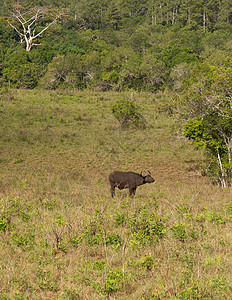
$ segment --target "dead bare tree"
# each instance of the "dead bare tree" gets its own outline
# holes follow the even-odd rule
[[[34,42],[37,38],[41,37],[44,32],[59,19],[63,16],[65,16],[65,11],[58,11],[54,9],[43,8],[34,8],[25,11],[21,5],[15,5],[13,8],[13,12],[11,17],[7,21],[10,26],[16,31],[20,38],[21,43],[26,42],[26,49],[29,53],[33,45],[34,46],[41,45],[40,43],[36,43]]]

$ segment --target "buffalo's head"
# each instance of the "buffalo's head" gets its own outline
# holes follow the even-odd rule
[[[144,178],[144,182],[147,183],[153,183],[155,181],[153,177],[152,178],[151,174],[149,170],[148,173],[144,175],[142,175],[142,171],[140,175]]]

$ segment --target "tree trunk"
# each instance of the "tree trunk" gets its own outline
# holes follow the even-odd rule
[[[218,162],[221,172],[221,179],[220,177],[221,185],[222,187],[226,187],[226,181],[225,177],[226,179],[225,173],[221,160],[220,154],[218,148],[217,150]]]
[[[203,31],[205,34],[206,30],[206,15],[205,6],[203,9]]]

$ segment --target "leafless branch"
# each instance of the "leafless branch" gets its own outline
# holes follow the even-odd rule
[[[39,44],[33,42],[36,38],[41,37],[41,35],[53,25],[59,19],[63,16],[63,13],[59,12],[57,12],[54,16],[49,10],[40,8],[39,7],[36,11],[32,10],[22,13],[20,9],[16,7],[15,11],[12,16],[11,20],[8,21],[8,24],[16,31],[20,38],[21,43],[25,41],[26,43],[26,50],[29,52],[33,46],[41,45]],[[47,26],[42,29],[37,33],[36,32],[37,28],[36,27],[40,21],[46,17],[49,13],[52,18],[53,18]],[[20,24],[18,26],[13,23],[15,21]],[[25,17],[28,16],[28,19]],[[34,14],[31,16],[29,15]]]

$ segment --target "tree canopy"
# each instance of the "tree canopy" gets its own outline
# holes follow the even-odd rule
[[[36,86],[45,84],[47,78],[55,78],[57,74],[57,65],[62,65],[65,58],[65,69],[67,74],[76,74],[71,81],[69,75],[63,76],[61,80],[55,80],[53,84],[48,82],[44,87],[49,88],[65,87],[109,89],[120,90],[130,89],[150,91],[173,87],[180,81],[177,70],[181,70],[185,73],[195,65],[204,62],[210,54],[217,50],[226,51],[231,51],[232,4],[228,0],[216,1],[205,0],[183,1],[176,0],[166,1],[142,0],[144,1],[131,0],[127,1],[123,0],[87,0],[54,1],[48,0],[18,1],[16,6],[12,0],[6,0],[0,8],[0,27],[1,63],[0,76],[2,84],[10,83],[12,87],[25,87],[32,88]],[[24,76],[20,81],[11,79],[16,69],[20,72],[20,68],[26,69],[30,80]],[[13,57],[22,55],[22,48],[27,50],[27,61],[23,63]],[[66,18],[60,18],[65,13]],[[9,65],[12,60],[15,65]],[[36,48],[34,44],[40,44]],[[73,64],[71,61],[79,62]]]

